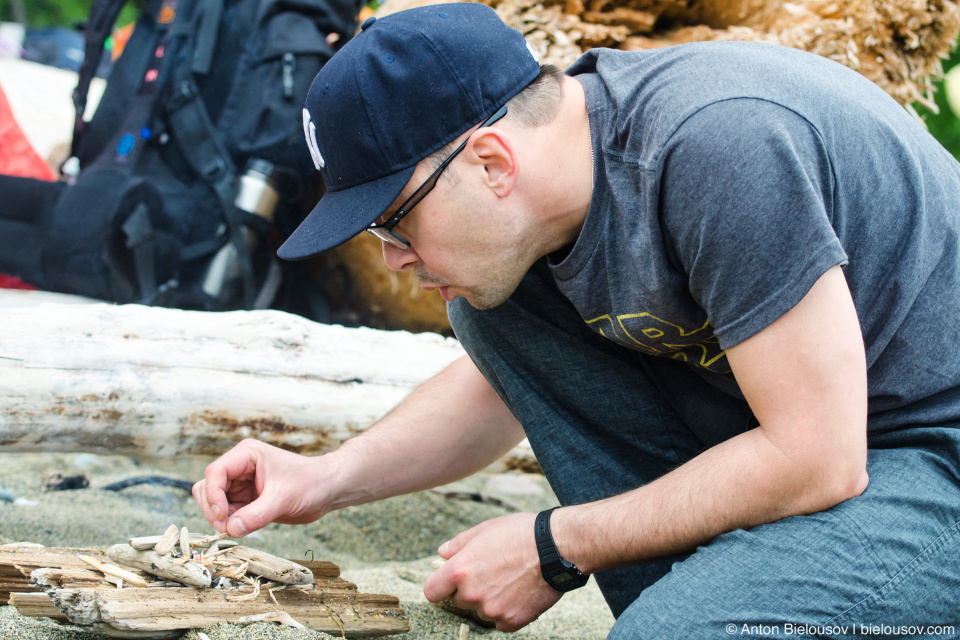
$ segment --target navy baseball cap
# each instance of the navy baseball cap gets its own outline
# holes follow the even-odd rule
[[[385,212],[411,178],[418,162],[486,119],[539,75],[539,63],[520,33],[504,24],[493,10],[483,4],[455,3],[415,8],[364,22],[360,32],[327,62],[312,82],[303,112],[304,131],[314,161],[326,185],[327,193],[278,251],[279,257],[289,260],[304,259],[339,245],[361,232]]]

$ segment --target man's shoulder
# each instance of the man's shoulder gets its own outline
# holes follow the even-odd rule
[[[739,79],[748,85],[768,73],[789,71],[833,75],[859,74],[838,63],[802,50],[768,43],[739,41],[705,41],[652,49],[627,51],[604,48],[595,48],[587,51],[566,70],[568,75],[575,76],[585,73],[597,73],[608,83],[625,82],[628,86],[660,79],[669,80],[680,78],[696,81],[690,84],[673,87],[677,91],[694,91],[699,87],[723,86],[731,79]]]
[[[668,47],[661,49],[629,52],[601,49],[588,51],[567,72],[587,87],[588,109],[604,122],[605,146],[618,148],[628,157],[642,164],[659,154],[662,147],[684,122],[710,105],[742,98],[744,107],[761,102],[779,105],[805,118],[818,127],[818,122],[853,108],[863,108],[871,103],[894,102],[878,88],[859,74],[837,63],[807,52],[770,44],[750,42],[702,42]]]

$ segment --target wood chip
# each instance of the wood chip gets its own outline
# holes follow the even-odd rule
[[[469,636],[469,632],[470,630],[468,625],[462,622],[460,626],[459,636],[459,640],[468,640]]]
[[[154,548],[155,552],[161,556],[165,556],[171,553],[178,539],[179,533],[178,529],[175,524],[171,524],[161,538],[156,544]]]
[[[189,530],[185,527],[183,527],[180,532],[179,542],[180,544],[181,556],[188,559],[192,557],[190,541],[190,535]]]

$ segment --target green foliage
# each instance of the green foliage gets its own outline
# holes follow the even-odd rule
[[[13,21],[19,12],[15,9],[20,9],[25,16],[27,26],[32,28],[58,26],[70,28],[86,21],[92,4],[92,0],[0,0],[0,21]],[[128,2],[121,13],[117,25],[123,25],[134,20],[139,13],[138,2]]]
[[[944,81],[941,79],[935,82],[936,91],[935,96],[935,101],[939,111],[938,115],[919,105],[916,106],[917,111],[921,116],[933,136],[949,151],[960,160],[960,117],[952,111],[947,101],[947,95]],[[944,69],[945,73],[960,63],[960,47],[956,47],[950,56],[944,63]]]

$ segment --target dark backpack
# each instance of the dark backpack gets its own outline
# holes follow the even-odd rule
[[[122,55],[113,65],[104,94],[90,122],[82,121],[87,92],[105,41],[125,0],[94,0],[86,32],[86,53],[74,99],[77,112],[71,158],[63,167],[76,175],[71,185],[28,184],[24,179],[3,177],[0,195],[8,205],[0,208],[0,269],[46,289],[117,301],[200,309],[259,308],[278,305],[294,283],[303,283],[302,264],[277,262],[274,249],[303,217],[303,203],[316,201],[315,171],[302,132],[302,109],[306,93],[316,72],[353,31],[359,6],[356,0],[148,0]],[[24,224],[32,225],[37,234],[24,242]]]

